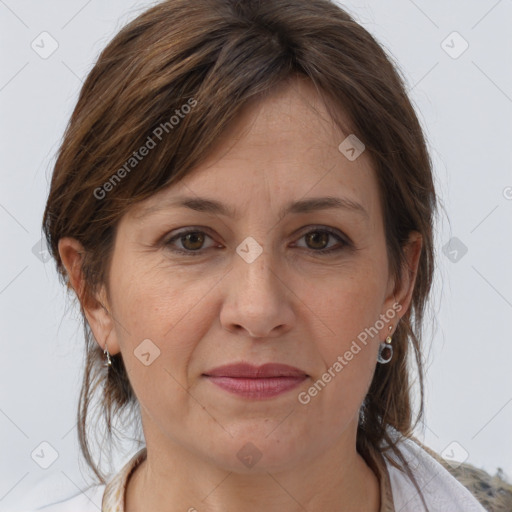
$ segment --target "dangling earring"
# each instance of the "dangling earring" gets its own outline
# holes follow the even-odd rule
[[[388,363],[391,361],[393,354],[393,348],[391,344],[392,340],[391,336],[389,334],[385,341],[380,343],[379,350],[377,360],[379,363],[384,364]],[[393,326],[389,326],[389,330],[392,330]]]
[[[105,346],[104,353],[106,356],[106,361],[104,364],[104,366],[108,367],[112,365],[112,363],[106,342],[105,341]]]
[[[105,340],[105,347],[104,351],[103,351],[106,356],[106,361],[104,364],[104,366],[108,367],[112,366],[112,362],[110,356],[107,345],[107,343]],[[106,309],[104,305],[100,302],[101,305],[104,310],[109,314],[108,310]],[[108,339],[108,334],[107,337]]]

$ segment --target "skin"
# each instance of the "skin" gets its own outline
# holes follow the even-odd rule
[[[87,319],[101,348],[107,342],[111,354],[122,352],[129,378],[139,401],[148,456],[132,475],[126,491],[126,511],[231,511],[379,511],[379,480],[355,449],[359,411],[375,371],[378,347],[409,308],[421,247],[421,236],[413,232],[405,249],[408,263],[399,284],[390,277],[377,181],[367,152],[350,162],[337,148],[347,135],[336,128],[315,89],[308,81],[293,80],[282,85],[264,100],[251,103],[227,131],[212,154],[186,178],[132,208],[121,218],[116,237],[108,293],[105,288],[85,308]],[[310,376],[297,388],[268,400],[249,400],[219,389],[201,374],[217,366],[238,361],[286,363],[304,370]],[[357,354],[307,405],[297,400],[347,350],[360,332],[371,326],[397,303],[403,307]],[[365,207],[367,218],[353,211],[337,209],[290,214],[279,220],[278,211],[291,200],[327,196],[348,197]],[[238,219],[169,205],[142,218],[142,207],[164,205],[167,200],[181,194],[217,199],[239,213]],[[65,237],[59,241],[59,251],[76,291],[82,284],[78,241]],[[176,239],[173,248],[201,252],[201,256],[177,255],[158,240],[167,240],[186,227],[206,228],[204,242]],[[249,235],[264,249],[256,260],[249,264],[234,250]],[[144,339],[151,339],[161,354],[147,367],[133,353]],[[262,453],[259,461],[249,469],[236,454],[249,441]],[[354,249],[332,236],[309,239],[305,234],[328,226],[352,242]],[[314,252],[328,246],[342,248],[326,256]]]

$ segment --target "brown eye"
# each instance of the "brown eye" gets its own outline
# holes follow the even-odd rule
[[[332,235],[330,233],[323,231],[314,231],[305,235],[306,242],[308,246],[314,249],[325,249],[328,243],[330,238]]]
[[[190,250],[195,250],[200,249],[204,242],[204,233],[198,232],[191,232],[180,237],[181,242],[184,248]]]
[[[166,241],[164,245],[174,252],[193,256],[202,254],[208,247],[203,247],[205,243],[206,239],[211,239],[211,237],[204,232],[199,230],[189,230],[177,234]]]
[[[311,230],[301,237],[305,242],[306,246],[298,246],[308,250],[312,253],[321,254],[326,254],[340,251],[347,247],[352,247],[351,243],[343,238],[340,234],[329,229],[324,228]],[[211,236],[200,230],[195,229],[181,232],[167,240],[164,244],[167,248],[175,253],[194,256],[204,254],[205,250],[213,247],[213,245],[204,247],[206,239],[213,240]],[[331,240],[339,242],[328,245]]]
[[[305,240],[306,248],[310,252],[320,254],[326,254],[340,251],[347,247],[351,247],[351,243],[345,239],[338,233],[326,228],[310,230],[300,238]],[[334,239],[338,241],[338,244],[331,244],[329,247],[329,241]]]

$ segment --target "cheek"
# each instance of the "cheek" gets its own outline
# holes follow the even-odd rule
[[[153,337],[162,343],[173,330],[183,328],[183,325],[190,325],[186,320],[188,316],[198,305],[202,296],[208,292],[208,282],[204,280],[196,280],[192,282],[181,273],[166,268],[162,265],[157,264],[149,266],[146,261],[146,268],[141,264],[126,265],[125,270],[122,275],[117,275],[116,284],[117,293],[115,299],[118,312],[129,326],[131,334],[146,337]]]
[[[187,371],[198,342],[203,336],[204,317],[197,305],[197,298],[194,300],[182,292],[172,289],[163,282],[157,284],[143,279],[136,288],[133,284],[123,299],[122,319],[127,330],[121,330],[121,348],[128,376],[139,401],[156,422],[158,418],[164,425],[173,420],[173,411],[187,409],[190,405],[190,398],[186,391],[189,386]]]
[[[122,327],[116,328],[126,367],[135,388],[143,389],[144,394],[158,396],[162,389],[169,389],[174,399],[179,400],[180,391],[188,386],[187,370],[195,349],[214,319],[207,315],[213,315],[215,310],[204,306],[208,292],[214,285],[207,279],[189,282],[177,273],[166,272],[156,266],[143,272],[139,266],[124,274],[117,276],[116,314]]]
[[[385,293],[385,284],[382,277],[385,273],[380,271],[371,260],[365,264],[359,263],[330,273],[328,279],[322,279],[316,283],[303,278],[299,296],[307,297],[305,303],[313,314],[321,320],[323,325],[321,330],[326,336],[337,340],[336,347],[342,347],[366,328],[374,325],[380,314]]]
[[[368,389],[375,369],[377,348],[380,341],[379,336],[371,329],[379,319],[381,311],[384,284],[372,264],[349,272],[341,272],[330,280],[327,292],[316,288],[313,292],[310,287],[308,294],[309,299],[308,306],[315,314],[320,311],[322,329],[323,335],[316,334],[316,348],[324,366],[324,373],[314,376],[315,383],[318,379],[323,381],[328,380],[324,397],[333,407],[345,410],[347,414],[357,409]]]

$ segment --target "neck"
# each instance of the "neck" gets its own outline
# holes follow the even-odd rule
[[[262,471],[243,474],[225,470],[213,464],[211,460],[200,459],[175,446],[171,457],[162,456],[162,452],[152,452],[148,447],[147,457],[133,472],[127,484],[125,496],[125,512],[139,512],[146,509],[155,512],[191,511],[232,512],[243,510],[247,512],[303,512],[307,510],[311,512],[345,512],[357,510],[377,512],[380,506],[380,491],[378,478],[357,451],[331,450],[314,459],[306,461],[299,467],[277,472]]]

